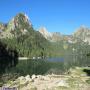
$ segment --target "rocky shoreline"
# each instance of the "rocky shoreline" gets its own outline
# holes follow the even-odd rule
[[[90,76],[87,76],[84,72],[83,73],[81,68],[76,68],[71,70],[70,69],[70,74],[64,75],[57,75],[53,74],[51,75],[35,75],[29,76],[31,75],[21,76],[16,79],[17,80],[12,81],[8,81],[8,83],[4,84],[3,87],[6,88],[13,88],[11,89],[6,89],[9,90],[90,90],[90,84],[86,82],[88,81],[86,80],[90,80]]]

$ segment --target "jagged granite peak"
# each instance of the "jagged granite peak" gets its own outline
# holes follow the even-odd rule
[[[51,42],[55,42],[62,41],[62,40],[69,43],[76,43],[81,39],[77,39],[74,35],[64,35],[59,32],[48,32],[46,28],[45,27],[41,27],[39,30],[39,31],[45,38]]]
[[[55,41],[53,42],[58,41],[59,41],[63,39],[61,33],[59,32],[52,32],[52,41]]]
[[[52,35],[50,32],[49,33],[45,27],[40,27],[39,31],[46,39],[51,40],[49,39],[53,36]]]
[[[39,30],[40,33],[48,40],[52,42],[60,41],[62,38],[62,34],[61,36],[60,32],[51,32],[53,33],[46,31],[48,30],[44,27],[41,27]]]
[[[81,26],[72,34],[75,36],[79,36],[85,34],[83,35],[87,35],[90,31],[90,28],[89,28],[85,26]]]
[[[17,21],[19,20],[23,21],[22,20],[30,25],[32,25],[32,24],[27,14],[22,13],[18,13],[20,14],[17,14],[15,18]]]
[[[85,26],[79,26],[81,27],[77,29],[76,32],[73,33],[73,37],[76,38],[83,40],[84,42],[88,42],[90,45],[90,28],[89,28]]]
[[[4,32],[2,32],[1,37],[3,38],[7,38],[5,37],[11,38],[15,36],[16,37],[22,34],[26,34],[31,27],[32,27],[32,23],[31,23],[29,18],[26,14],[22,13],[20,13],[18,14],[9,21],[6,28]]]
[[[8,28],[14,30],[16,27],[21,28],[22,28],[23,25],[26,24],[30,26],[32,26],[32,25],[27,15],[22,13],[20,13],[16,15],[8,24]]]

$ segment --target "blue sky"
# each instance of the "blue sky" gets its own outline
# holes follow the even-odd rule
[[[5,23],[9,21],[13,17],[20,12],[24,12],[25,13],[29,16],[34,28],[37,29],[41,27],[41,26],[45,26],[48,30],[50,32],[61,32],[63,34],[70,34],[76,30],[76,29],[82,25],[84,25],[90,27],[90,0],[0,0],[0,20],[1,22],[5,22]]]

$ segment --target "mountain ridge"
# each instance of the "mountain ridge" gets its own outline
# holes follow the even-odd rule
[[[39,30],[40,33],[48,40],[52,42],[57,42],[58,41],[65,40],[71,43],[73,43],[77,41],[78,41],[78,39],[88,43],[90,44],[90,28],[89,28],[85,26],[80,26],[77,30],[70,35],[66,35],[62,34],[59,32],[53,32],[53,33],[46,31],[48,30],[44,28],[46,27],[43,27],[40,29]],[[44,31],[44,29],[45,29],[45,30]],[[46,36],[47,36],[47,37],[46,38]]]
[[[20,36],[25,34],[29,32],[30,28],[34,28],[32,26],[32,24],[28,16],[24,13],[20,13],[18,14],[10,20],[7,24],[1,23],[0,24],[0,38],[11,38]],[[83,25],[84,26],[81,26],[74,32],[70,35],[66,35],[62,34],[59,32],[51,32],[53,33],[47,31],[46,27],[40,27],[38,31],[36,32],[38,32],[46,39],[51,42],[55,42],[62,41],[62,40],[67,41],[71,43],[73,43],[77,41],[79,40],[77,39],[79,39],[90,44],[90,28],[87,27]]]

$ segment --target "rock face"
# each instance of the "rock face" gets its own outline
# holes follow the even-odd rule
[[[5,28],[5,25],[1,24],[0,25],[0,29],[1,33],[0,38],[12,38],[13,36],[16,37],[21,34],[26,34],[27,33],[29,28],[33,26],[32,25],[27,15],[22,13],[17,14],[9,23],[8,21],[8,25],[7,23]]]
[[[52,41],[55,41],[53,42],[58,41],[59,41],[63,40],[63,36],[58,32],[53,32],[52,35]]]
[[[45,38],[51,42],[56,42],[60,41],[64,40],[62,41],[67,41],[71,43],[73,43],[74,42],[73,37],[72,35],[63,35],[59,32],[51,32],[53,33],[46,31],[48,30],[44,27],[43,27],[39,29],[39,31]]]
[[[54,32],[52,33],[48,32],[46,28],[45,27],[41,27],[39,30],[40,33],[48,40],[52,42],[60,41],[62,39],[62,35],[58,32]]]
[[[63,35],[58,32],[54,32],[52,33],[48,32],[46,28],[44,27],[40,28],[39,31],[46,39],[52,42],[62,41],[60,40],[66,41],[70,43],[75,43],[81,40],[81,41],[86,42],[88,42],[90,45],[90,28],[84,27],[86,26],[82,26],[78,29],[76,29],[78,30],[71,35]]]
[[[85,42],[88,42],[90,45],[90,28],[89,28],[85,26],[81,26],[78,30],[77,28],[77,31],[73,33],[73,37],[81,40]]]
[[[45,27],[41,27],[39,30],[39,31],[46,39],[51,40],[52,36],[53,35],[49,32],[47,30]]]
[[[45,38],[51,42],[54,42],[63,41],[61,40],[66,41],[70,43],[75,43],[75,39],[74,39],[73,35],[63,35],[59,32],[51,32],[53,33],[46,31],[48,30],[44,27],[43,27],[39,29],[39,31]]]

